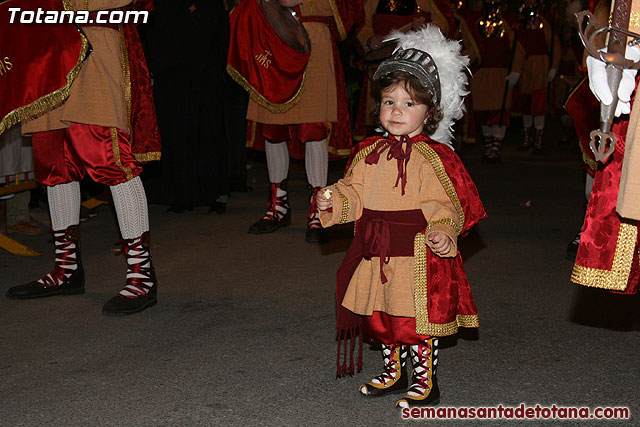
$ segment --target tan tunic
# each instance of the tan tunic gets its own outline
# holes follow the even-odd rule
[[[130,134],[127,113],[124,85],[123,70],[122,43],[119,31],[109,28],[88,26],[82,28],[93,48],[91,53],[71,86],[70,95],[63,105],[37,118],[22,125],[22,132],[26,134],[69,127],[73,123],[79,123],[119,128]],[[130,4],[133,0],[70,0],[75,10],[104,10],[118,8]],[[84,6],[88,3],[89,7]]]
[[[526,55],[522,69],[522,74],[519,81],[521,94],[531,94],[533,91],[543,89],[547,87],[547,78],[549,70],[553,69],[557,70],[559,66],[561,47],[557,35],[553,35],[551,28],[551,24],[542,17],[540,18],[544,25],[543,28],[545,40],[549,54],[539,55],[540,54]],[[550,64],[550,59],[549,55],[553,48],[554,53],[553,58],[553,63]],[[517,51],[524,51],[524,48],[520,45]]]
[[[311,52],[304,89],[298,103],[289,110],[283,113],[273,113],[250,99],[246,119],[261,123],[270,124],[291,124],[310,123],[333,122],[337,121],[337,94],[331,35],[330,29],[324,23],[310,22],[303,23],[311,42]],[[302,16],[334,16],[328,0],[304,0],[302,7]]]
[[[474,111],[488,111],[501,110],[506,76],[507,76],[507,68],[489,67],[484,67],[478,69],[473,76],[471,87],[473,106]],[[511,95],[512,91],[508,89],[507,98],[505,102],[505,108],[510,108],[511,102]]]
[[[436,175],[433,167],[423,155],[413,149],[407,168],[408,176],[404,197],[401,193],[400,185],[394,187],[398,172],[396,159],[386,160],[386,150],[376,165],[367,165],[364,159],[355,164],[351,174],[340,180],[332,186],[333,212],[320,212],[320,219],[324,228],[341,222],[343,211],[340,194],[346,198],[348,205],[347,221],[356,221],[362,214],[363,208],[384,211],[392,211],[421,209],[428,222],[450,219],[459,224],[459,215]],[[391,257],[389,263],[383,266],[388,282],[382,285],[380,274],[380,257],[373,257],[369,260],[363,259],[353,275],[342,304],[346,308],[355,313],[363,315],[370,315],[375,311],[381,311],[393,316],[415,317],[414,304],[414,257]],[[445,233],[453,243],[450,251],[445,257],[454,257],[457,253],[457,235],[453,227],[445,224],[433,224],[428,234],[438,231]]]

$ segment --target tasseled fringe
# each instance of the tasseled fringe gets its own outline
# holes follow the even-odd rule
[[[363,353],[362,351],[363,343],[362,327],[358,325],[346,329],[338,330],[338,334],[337,339],[338,343],[337,348],[337,367],[336,378],[339,378],[348,375],[352,376],[355,372],[354,367],[354,356],[355,340],[358,339],[357,373],[362,370],[363,358]],[[349,341],[349,364],[347,367],[347,343]],[[341,347],[343,347],[342,356],[342,361],[341,358]]]

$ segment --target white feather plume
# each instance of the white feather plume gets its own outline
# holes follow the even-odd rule
[[[462,46],[460,41],[446,39],[436,25],[428,24],[418,30],[405,33],[397,31],[391,33],[386,40],[398,40],[398,46],[395,50],[413,48],[429,53],[435,62],[438,70],[441,87],[442,99],[439,106],[443,112],[443,118],[431,138],[434,140],[451,146],[453,137],[453,126],[456,120],[461,119],[465,111],[464,98],[469,92],[467,88],[468,80],[467,73],[471,74],[468,68],[469,57],[461,55]]]

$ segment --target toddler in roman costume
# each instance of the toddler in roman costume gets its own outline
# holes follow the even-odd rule
[[[384,372],[359,388],[364,396],[378,396],[394,391],[408,391],[395,405],[404,408],[439,403],[439,390],[435,374],[438,337],[455,334],[459,327],[478,327],[477,313],[457,246],[457,239],[486,216],[475,185],[451,146],[452,124],[463,115],[463,98],[466,94],[468,58],[460,54],[461,46],[458,41],[447,40],[436,26],[428,25],[418,31],[407,33],[393,33],[389,38],[398,40],[398,48],[391,58],[383,62],[375,73],[373,90],[378,106],[377,117],[386,134],[366,139],[354,148],[344,178],[319,192],[317,202],[323,227],[356,221],[356,233],[337,275],[337,289],[339,345],[344,344],[344,357],[338,356],[338,376],[353,372],[353,352],[355,337],[365,335],[382,344]],[[405,369],[405,359],[410,349],[414,372],[410,384]],[[350,338],[350,363],[346,364],[347,342]],[[362,363],[361,338],[358,371]]]

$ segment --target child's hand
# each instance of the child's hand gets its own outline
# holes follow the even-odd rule
[[[331,191],[329,188],[325,188],[318,191],[316,198],[316,202],[319,210],[321,211],[325,211],[333,207],[333,201]]]
[[[431,244],[429,245],[431,249],[436,255],[443,256],[449,253],[452,247],[452,243],[449,237],[444,233],[435,231],[428,235],[428,240]]]

